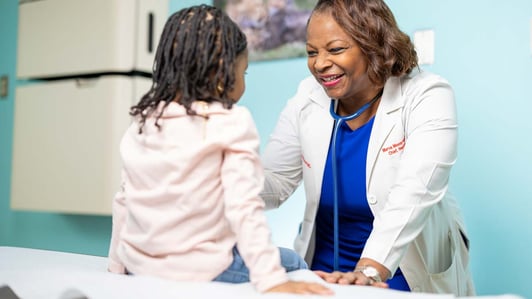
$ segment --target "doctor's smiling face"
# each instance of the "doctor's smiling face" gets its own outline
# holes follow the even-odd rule
[[[357,44],[342,28],[335,20],[329,11],[315,11],[310,18],[307,29],[307,42],[308,68],[313,75],[322,86],[330,98],[341,100],[364,100],[374,95],[374,86],[370,80],[367,73],[368,64],[366,58]]]

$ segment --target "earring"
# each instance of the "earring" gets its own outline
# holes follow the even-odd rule
[[[221,82],[219,82],[216,87],[217,91],[221,94],[223,93],[224,89],[224,88]]]

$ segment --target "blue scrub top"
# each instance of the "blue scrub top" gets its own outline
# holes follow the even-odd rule
[[[338,128],[336,143],[337,176],[338,180],[339,256],[339,271],[345,272],[353,271],[360,257],[367,239],[372,231],[373,215],[368,205],[366,191],[366,161],[368,146],[374,119],[374,118],[353,132],[344,121]],[[334,248],[334,208],[333,183],[331,153],[332,149],[330,145],[324,172],[320,201],[316,219],[316,243],[315,254],[312,262],[311,269],[333,272]],[[398,270],[392,279],[387,281],[391,288],[401,290],[410,290],[400,270]]]

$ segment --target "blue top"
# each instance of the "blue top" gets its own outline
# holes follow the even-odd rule
[[[338,128],[336,143],[336,153],[338,177],[339,257],[339,270],[344,272],[353,271],[360,257],[367,239],[372,231],[373,215],[367,202],[366,185],[366,160],[369,140],[374,120],[374,118],[353,132],[344,121]],[[331,152],[332,148],[330,146],[324,171],[320,201],[316,219],[316,247],[311,269],[333,272],[334,218],[334,206]],[[392,289],[409,290],[408,285],[399,269],[393,278],[387,281]]]

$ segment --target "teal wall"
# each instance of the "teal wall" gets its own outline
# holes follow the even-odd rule
[[[532,291],[525,276],[532,267],[532,259],[529,252],[532,247],[532,222],[529,203],[532,199],[532,134],[532,124],[527,113],[532,110],[532,58],[530,42],[530,24],[532,16],[532,2],[527,0],[493,1],[471,0],[467,1],[451,0],[446,1],[424,0],[387,0],[401,28],[412,36],[416,30],[435,29],[435,63],[425,69],[441,74],[449,80],[455,89],[459,113],[460,134],[459,139],[459,159],[453,171],[451,186],[463,210],[472,240],[472,269],[479,295],[513,293],[532,298]],[[11,211],[9,205],[14,92],[16,57],[17,0],[0,0],[0,76],[8,74],[10,82],[8,98],[0,99],[0,246],[16,246],[74,252],[105,256],[107,251],[111,227],[111,217],[65,215],[61,214]],[[305,58],[251,63],[247,77],[247,91],[240,103],[249,107],[255,117],[259,131],[264,141],[273,127],[284,102],[295,90],[297,82],[308,74]],[[303,195],[298,191],[295,197],[279,210],[267,212],[274,240],[278,245],[290,247],[302,211]],[[198,0],[170,0],[170,12],[185,6],[205,2]]]

